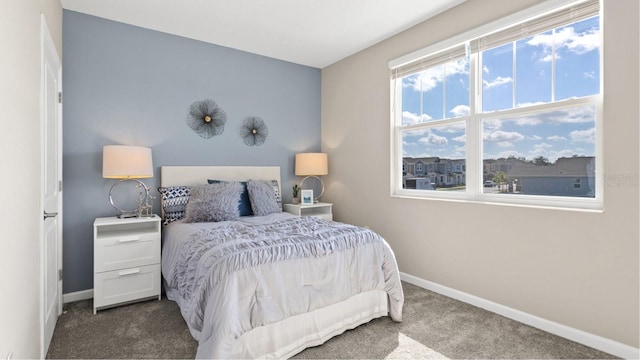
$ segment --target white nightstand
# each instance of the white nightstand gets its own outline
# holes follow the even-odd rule
[[[284,204],[283,207],[284,211],[285,211],[298,216],[313,216],[323,218],[329,220],[333,220],[332,213],[332,203],[325,203],[319,202],[312,205],[288,204]]]
[[[115,217],[96,218],[94,224],[94,294],[93,305],[95,314],[97,310],[119,304],[155,297],[161,300],[161,235],[160,218],[156,215],[149,217],[120,219]]]

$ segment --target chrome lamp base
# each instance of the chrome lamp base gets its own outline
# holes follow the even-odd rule
[[[318,203],[320,199],[324,192],[324,184],[320,177],[313,175],[308,176],[304,177],[300,183],[300,188],[303,189],[303,185],[305,181],[306,180],[310,178],[314,178],[318,180],[321,186],[321,190],[319,195],[315,196],[314,197],[314,203]]]
[[[152,207],[149,203],[149,189],[143,182],[138,179],[130,178],[125,178],[127,179],[122,179],[117,182],[110,188],[109,195],[109,203],[117,210],[121,213],[116,217],[123,219],[123,218],[142,217],[148,217],[153,216],[151,211]],[[114,202],[112,194],[114,190],[117,186],[126,181],[133,181],[137,183],[136,186],[138,189],[138,208],[130,210],[119,208]]]

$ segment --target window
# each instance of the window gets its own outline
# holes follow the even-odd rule
[[[548,2],[391,62],[392,110],[392,195],[458,199],[565,207],[598,209],[602,206],[599,153],[601,149],[598,130],[601,126],[601,31],[599,1],[589,0],[554,8],[559,1]],[[424,182],[430,186],[418,186]]]

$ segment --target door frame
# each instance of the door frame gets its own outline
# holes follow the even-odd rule
[[[40,83],[40,160],[41,182],[39,191],[40,195],[39,230],[40,266],[40,349],[40,358],[45,358],[48,350],[48,344],[45,344],[46,290],[45,248],[43,243],[44,237],[44,224],[42,217],[45,211],[44,194],[46,144],[45,139],[46,122],[45,93],[45,60],[49,54],[54,60],[55,66],[58,70],[56,75],[58,95],[62,90],[62,66],[58,52],[56,48],[45,19],[44,14],[41,14],[41,23],[40,38],[41,42]],[[62,206],[62,101],[56,101],[57,129],[57,171],[59,184],[58,191],[57,215],[56,219],[58,223],[57,240],[57,273],[61,275],[62,265],[62,229],[63,225]],[[58,301],[57,315],[61,315],[63,306],[62,285],[62,277],[58,275],[57,287]]]

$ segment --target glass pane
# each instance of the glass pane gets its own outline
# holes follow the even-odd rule
[[[443,118],[443,104],[444,88],[443,84],[444,76],[444,65],[440,65],[403,78],[402,99],[402,106],[403,114],[402,125],[408,125],[426,122],[430,120],[437,120]]]
[[[430,127],[426,129],[406,131],[402,131],[403,175],[403,188],[408,189],[449,191],[464,190],[466,181],[465,138],[465,122],[460,122],[451,125]]]
[[[483,146],[483,177],[485,193],[500,193],[578,197],[595,197],[595,107],[590,105],[546,112],[512,118],[484,120],[482,124]]]
[[[402,78],[402,94],[401,92],[402,100],[402,125],[408,125],[425,122],[427,119],[421,118],[421,93],[418,85],[418,90],[415,90],[415,85],[418,80],[418,73],[413,75]]]
[[[544,42],[545,40],[552,39],[553,33],[550,31],[541,34],[517,41],[516,44],[516,76],[515,80],[516,88],[516,107],[552,102],[552,68],[553,58],[552,47],[547,47]]]
[[[470,115],[469,114],[469,63],[467,59],[462,59],[445,64],[446,85],[445,88],[445,100],[446,118],[452,118]]]
[[[458,59],[451,62],[433,67],[403,78],[402,83],[402,125],[408,125],[422,123],[432,120],[438,120],[469,115],[469,67],[467,59]]]
[[[510,43],[482,52],[482,80],[483,112],[487,112],[513,108],[513,43]]]
[[[555,30],[554,38],[556,49],[556,100],[594,95],[600,92],[600,53],[599,17],[594,17]]]
[[[443,83],[445,76],[444,65],[440,65],[427,70],[423,72],[425,76],[422,77],[421,82],[423,105],[423,113],[433,120],[439,120],[444,118],[443,110],[444,92],[444,87]]]

